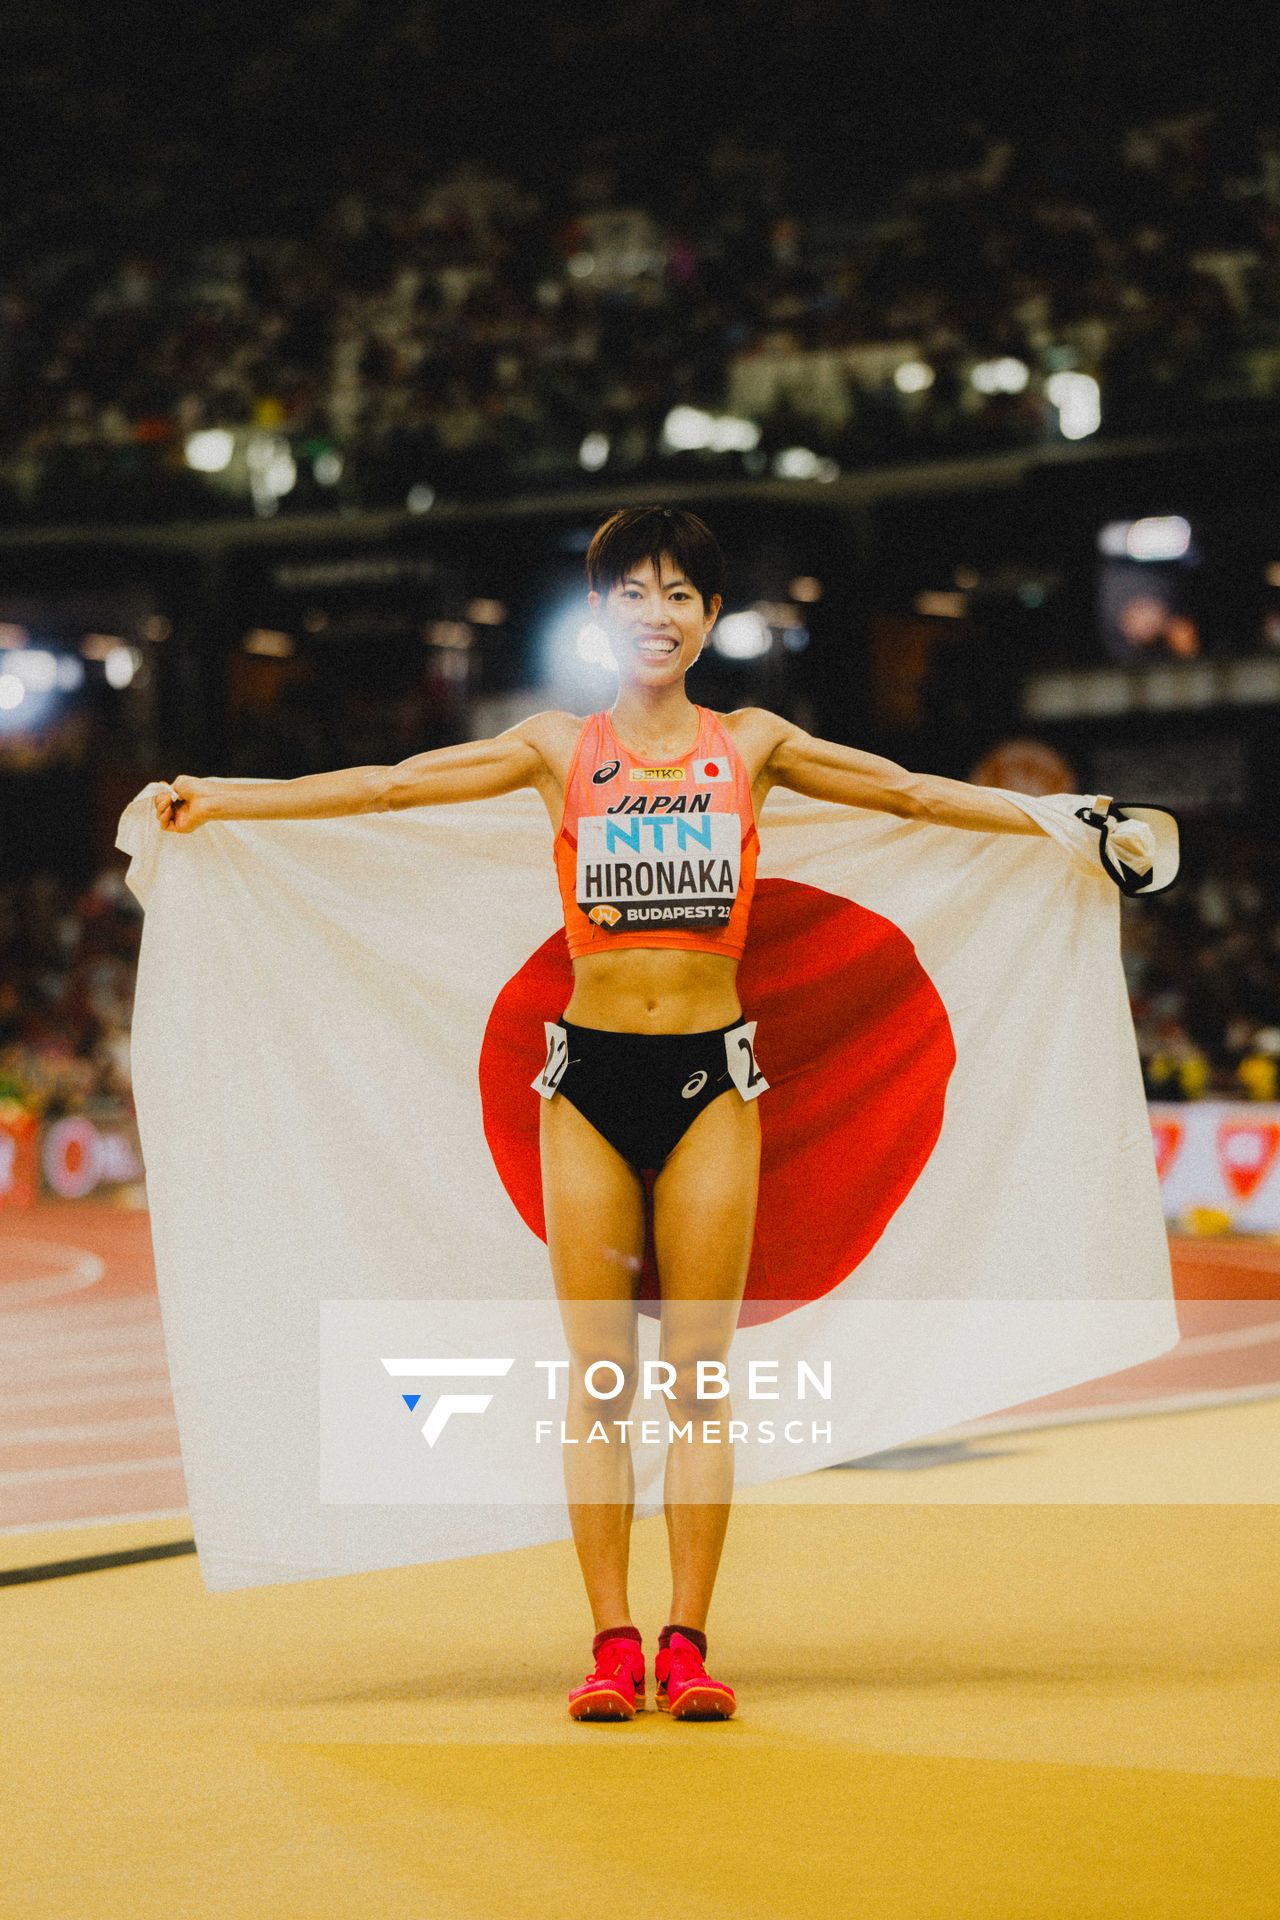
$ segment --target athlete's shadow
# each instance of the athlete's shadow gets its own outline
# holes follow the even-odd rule
[[[444,1705],[453,1702],[474,1712],[488,1701],[496,1703],[558,1699],[585,1677],[582,1651],[575,1648],[565,1659],[514,1662],[498,1653],[491,1661],[432,1670],[427,1667],[408,1675],[402,1673],[365,1685],[291,1695],[289,1703],[321,1706]]]

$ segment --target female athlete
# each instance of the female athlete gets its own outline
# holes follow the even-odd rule
[[[736,1708],[733,1689],[705,1672],[705,1627],[733,1495],[732,1449],[717,1443],[730,1404],[699,1392],[698,1362],[726,1361],[747,1276],[755,1218],[769,1035],[760,1036],[760,1063],[735,984],[754,884],[760,808],[772,788],[968,829],[1028,833],[1042,830],[1007,797],[957,781],[912,774],[886,760],[820,739],[763,708],[719,714],[690,703],[684,684],[720,614],[724,559],[709,527],[685,510],[624,509],[599,526],[587,554],[588,604],[608,635],[619,679],[612,708],[587,717],[544,711],[491,738],[422,753],[393,766],[358,767],[274,783],[244,784],[180,777],[155,797],[162,828],[185,833],[212,819],[314,817],[472,801],[534,787],[550,814],[574,983],[537,1082],[547,1246],[571,1358],[566,1436],[581,1441],[602,1411],[583,1383],[592,1362],[613,1361],[624,1384],[607,1411],[625,1420],[638,1384],[636,1288],[645,1242],[644,1169],[653,1171],[652,1232],[660,1283],[669,1444],[664,1493],[672,1578],[672,1604],[656,1657],[657,1704],[679,1718],[728,1718]],[[595,1624],[594,1670],[569,1698],[576,1719],[630,1719],[645,1703],[645,1659],[627,1599],[634,1474],[625,1429],[620,1443],[565,1446],[565,1481],[573,1536]]]

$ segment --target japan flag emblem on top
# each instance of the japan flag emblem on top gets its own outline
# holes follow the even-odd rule
[[[722,757],[693,762],[693,777],[696,782],[707,783],[731,782],[732,774],[728,759]]]

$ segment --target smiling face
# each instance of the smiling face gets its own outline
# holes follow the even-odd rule
[[[678,681],[697,658],[719,612],[720,595],[713,596],[709,606],[670,555],[662,555],[660,573],[649,558],[635,564],[603,594],[594,590],[588,594],[588,603],[606,629],[620,676],[650,687]]]

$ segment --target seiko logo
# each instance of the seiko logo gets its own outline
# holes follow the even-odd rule
[[[592,775],[593,784],[605,784],[616,776],[620,769],[620,762],[616,759],[598,767]]]

